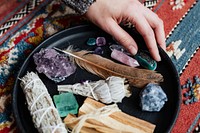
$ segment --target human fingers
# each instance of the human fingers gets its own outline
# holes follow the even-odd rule
[[[108,19],[107,22],[104,23],[101,28],[105,30],[105,31],[111,35],[122,45],[133,55],[135,55],[137,52],[138,48],[136,43],[132,37],[124,30],[120,27],[116,21],[112,19]]]
[[[159,18],[157,14],[156,14],[150,10],[146,8],[146,13],[144,13],[144,15],[146,19],[149,23],[152,28],[153,28],[157,42],[161,47],[163,50],[166,50],[165,36],[164,27],[163,21]]]
[[[144,16],[140,14],[140,15],[138,14],[133,17],[131,17],[135,19],[131,19],[131,22],[136,25],[135,26],[138,32],[140,33],[144,40],[148,49],[149,49],[149,51],[152,56],[156,61],[160,61],[161,59],[161,57],[160,57],[156,41],[153,29],[151,27],[148,22]]]

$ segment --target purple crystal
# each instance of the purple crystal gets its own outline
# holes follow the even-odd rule
[[[95,47],[94,54],[102,55],[104,52],[102,48],[101,47],[97,47],[96,49]]]
[[[138,61],[131,57],[127,55],[121,51],[114,49],[111,53],[111,58],[112,58],[122,63],[132,67],[138,67],[139,65]]]
[[[56,82],[60,82],[64,80],[65,80],[65,78],[69,76],[75,72],[76,68],[76,67],[69,59],[65,54],[61,54],[56,51],[53,49],[41,49],[40,52],[34,54],[33,56],[35,64],[37,65],[36,70],[40,73],[44,73],[47,77]]]
[[[127,55],[131,55],[130,54],[122,45],[113,44],[111,45],[110,45],[109,49],[110,47],[111,51],[116,50],[120,51]]]
[[[97,37],[96,42],[97,47],[98,46],[102,46],[106,45],[106,41],[105,37]]]

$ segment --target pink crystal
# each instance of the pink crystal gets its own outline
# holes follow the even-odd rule
[[[139,63],[137,62],[138,61],[133,58],[127,55],[122,52],[115,49],[114,48],[111,54],[111,57],[116,60],[122,63],[132,67],[136,67],[139,66]]]

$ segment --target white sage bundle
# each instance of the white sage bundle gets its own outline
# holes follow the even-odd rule
[[[33,122],[35,127],[37,128],[40,133],[67,133],[67,131],[64,124],[61,119],[57,110],[54,105],[52,100],[48,92],[46,87],[42,81],[38,76],[38,75],[33,72],[28,73],[21,79],[21,83],[20,84],[22,88],[25,95],[26,100],[28,105],[28,108],[32,117]]]
[[[77,83],[73,85],[58,85],[58,91],[61,92],[71,92],[75,94],[84,96],[89,97],[107,104],[114,102],[115,103],[121,102],[124,97],[129,97],[131,94],[129,90],[129,86],[127,83],[125,86],[125,78],[123,78],[115,76],[111,76],[106,79],[107,80],[92,81],[88,81],[81,83]]]

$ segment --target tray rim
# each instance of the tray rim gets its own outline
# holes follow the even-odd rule
[[[12,95],[12,104],[13,112],[17,127],[19,127],[20,131],[25,132],[24,128],[20,119],[19,118],[19,113],[18,109],[16,109],[18,101],[17,102],[17,98],[18,96],[14,94],[18,94],[17,86],[19,81],[18,79],[23,70],[24,67],[27,63],[29,59],[35,52],[38,49],[42,47],[44,43],[52,39],[57,36],[66,32],[73,32],[75,30],[84,28],[87,29],[95,28],[96,29],[100,29],[92,24],[82,24],[80,25],[71,27],[60,31],[50,36],[44,40],[36,47],[33,50],[27,57],[22,64],[22,65],[19,71],[18,72],[16,79],[14,83],[14,85]],[[174,73],[176,74],[175,78],[176,78],[178,85],[178,101],[176,103],[176,113],[174,113],[174,116],[171,116],[174,118],[169,126],[170,128],[165,132],[171,132],[172,128],[173,128],[176,121],[178,117],[180,112],[180,108],[182,100],[180,80],[178,72],[175,66],[168,55],[167,54],[163,49],[158,46],[160,51],[163,53],[164,53],[163,56],[168,59],[170,64],[171,64],[173,72]]]

